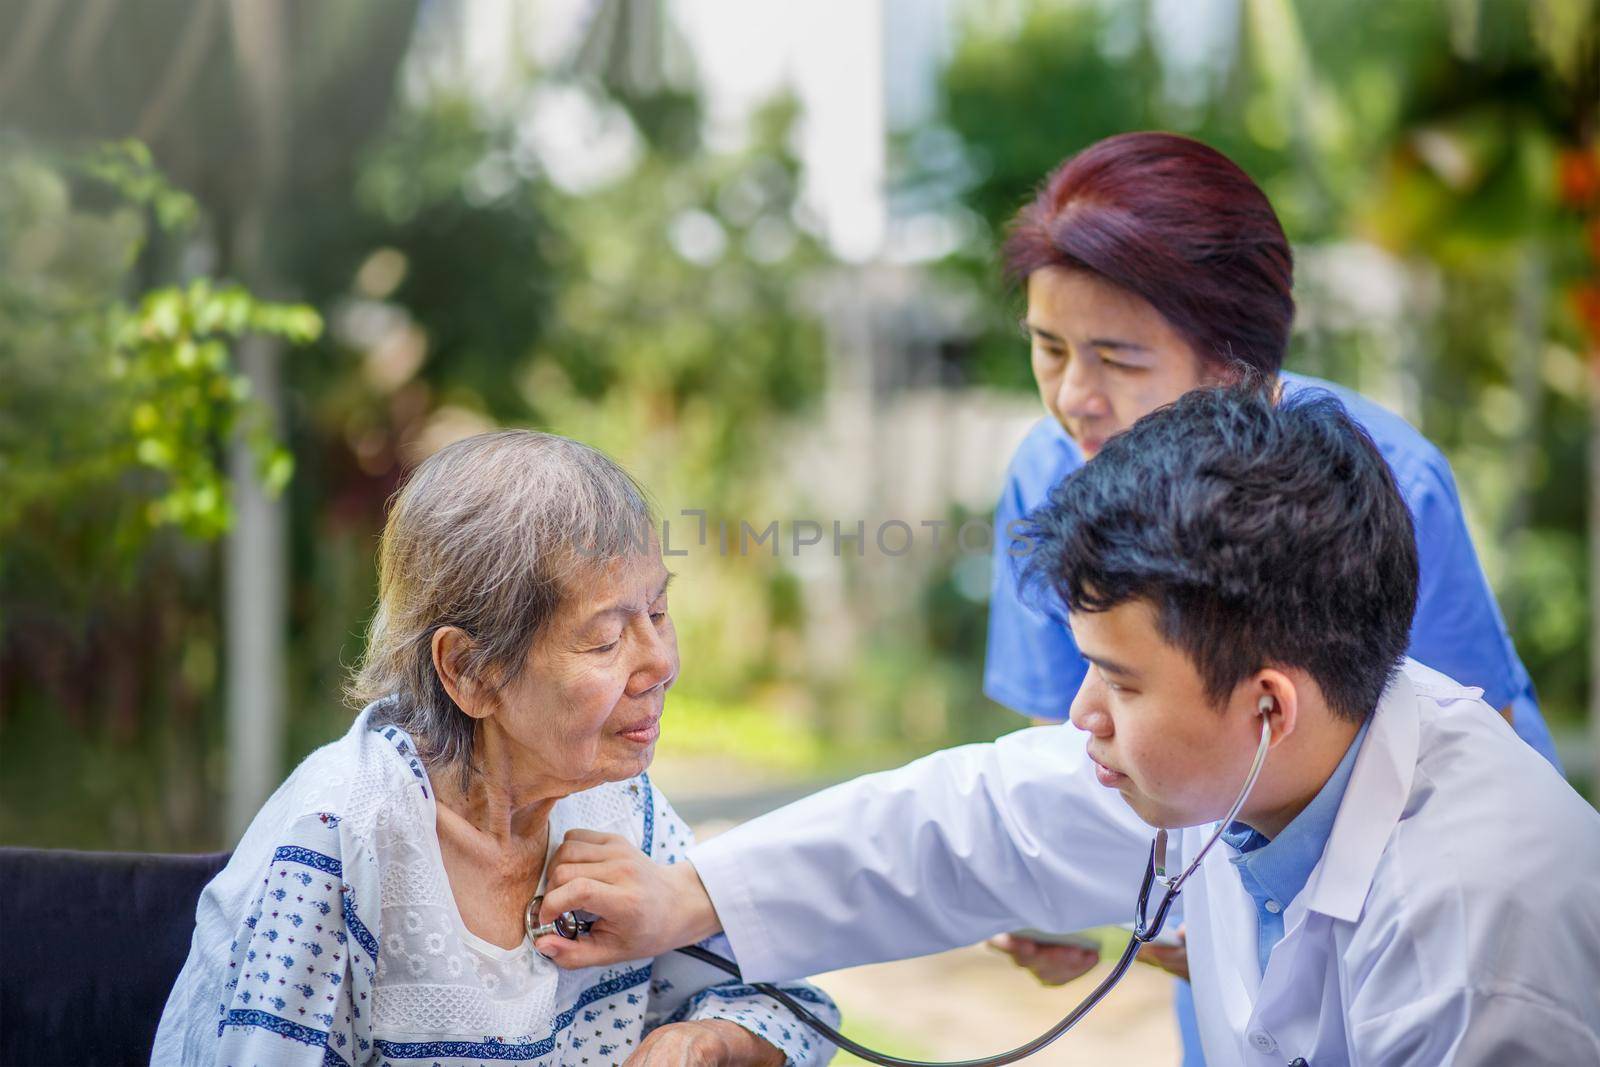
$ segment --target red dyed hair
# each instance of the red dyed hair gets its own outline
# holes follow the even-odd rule
[[[1009,277],[1020,282],[1043,267],[1056,266],[1087,271],[1138,295],[1155,307],[1203,358],[1222,363],[1242,362],[1271,378],[1282,366],[1293,318],[1292,253],[1277,216],[1261,189],[1232,160],[1199,141],[1169,133],[1139,132],[1105,138],[1066,160],[1047,178],[1037,196],[1017,214],[1002,252]]]

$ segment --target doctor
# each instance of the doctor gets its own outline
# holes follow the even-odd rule
[[[1600,816],[1472,690],[1406,658],[1419,572],[1411,516],[1380,453],[1334,399],[1311,394],[1276,403],[1259,392],[1194,390],[1113,439],[1033,516],[1026,574],[1063,604],[1089,670],[1071,707],[1072,730],[1051,725],[944,752],[822,792],[690,849],[688,865],[657,866],[621,838],[569,839],[556,854],[541,920],[578,907],[604,916],[587,942],[541,938],[538,948],[569,968],[653,955],[725,930],[751,982],[949,949],[1020,924],[1069,929],[1130,920],[1153,826],[1177,828],[1177,864],[1195,855],[1244,782],[1265,721],[1271,749],[1248,803],[1183,891],[1203,1053],[1213,1064],[1482,1066],[1600,1063]]]

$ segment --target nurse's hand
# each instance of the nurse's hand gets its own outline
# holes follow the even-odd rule
[[[650,1032],[626,1063],[627,1067],[731,1067],[738,1064],[753,1067],[781,1067],[785,1060],[783,1053],[774,1046],[737,1024],[726,1020],[698,1020],[666,1025]]]
[[[1048,944],[1008,933],[997,935],[988,942],[991,946],[1011,957],[1016,964],[1030,970],[1041,983],[1052,986],[1062,985],[1079,977],[1091,970],[1099,961],[1099,952],[1095,949],[1073,945]]]
[[[547,866],[545,892],[538,921],[549,922],[566,911],[584,911],[600,917],[588,935],[572,941],[551,933],[535,941],[536,950],[567,970],[656,957],[680,946],[694,944],[720,931],[721,925],[709,897],[691,863],[685,862],[669,865],[657,863],[622,836],[575,829],[567,834]]]
[[[1187,959],[1186,936],[1186,928],[1181,924],[1177,929],[1178,945],[1164,945],[1153,943],[1143,945],[1137,956],[1139,960],[1157,967],[1185,980],[1189,980],[1190,975]]]

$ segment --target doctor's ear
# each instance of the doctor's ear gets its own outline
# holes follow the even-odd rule
[[[1280,741],[1293,732],[1297,725],[1300,693],[1295,681],[1289,674],[1275,668],[1266,668],[1259,671],[1248,683],[1251,689],[1255,715],[1264,718],[1270,725],[1276,741]]]

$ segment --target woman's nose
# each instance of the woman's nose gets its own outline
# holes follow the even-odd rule
[[[640,646],[640,657],[634,668],[628,688],[630,695],[639,696],[659,686],[670,686],[675,679],[678,668],[678,660],[675,636],[669,625],[663,632],[647,619],[643,627],[646,635]]]
[[[1092,358],[1075,357],[1069,360],[1061,379],[1057,394],[1057,411],[1062,416],[1070,418],[1098,418],[1110,414],[1109,404],[1104,394],[1099,371],[1091,365]]]

